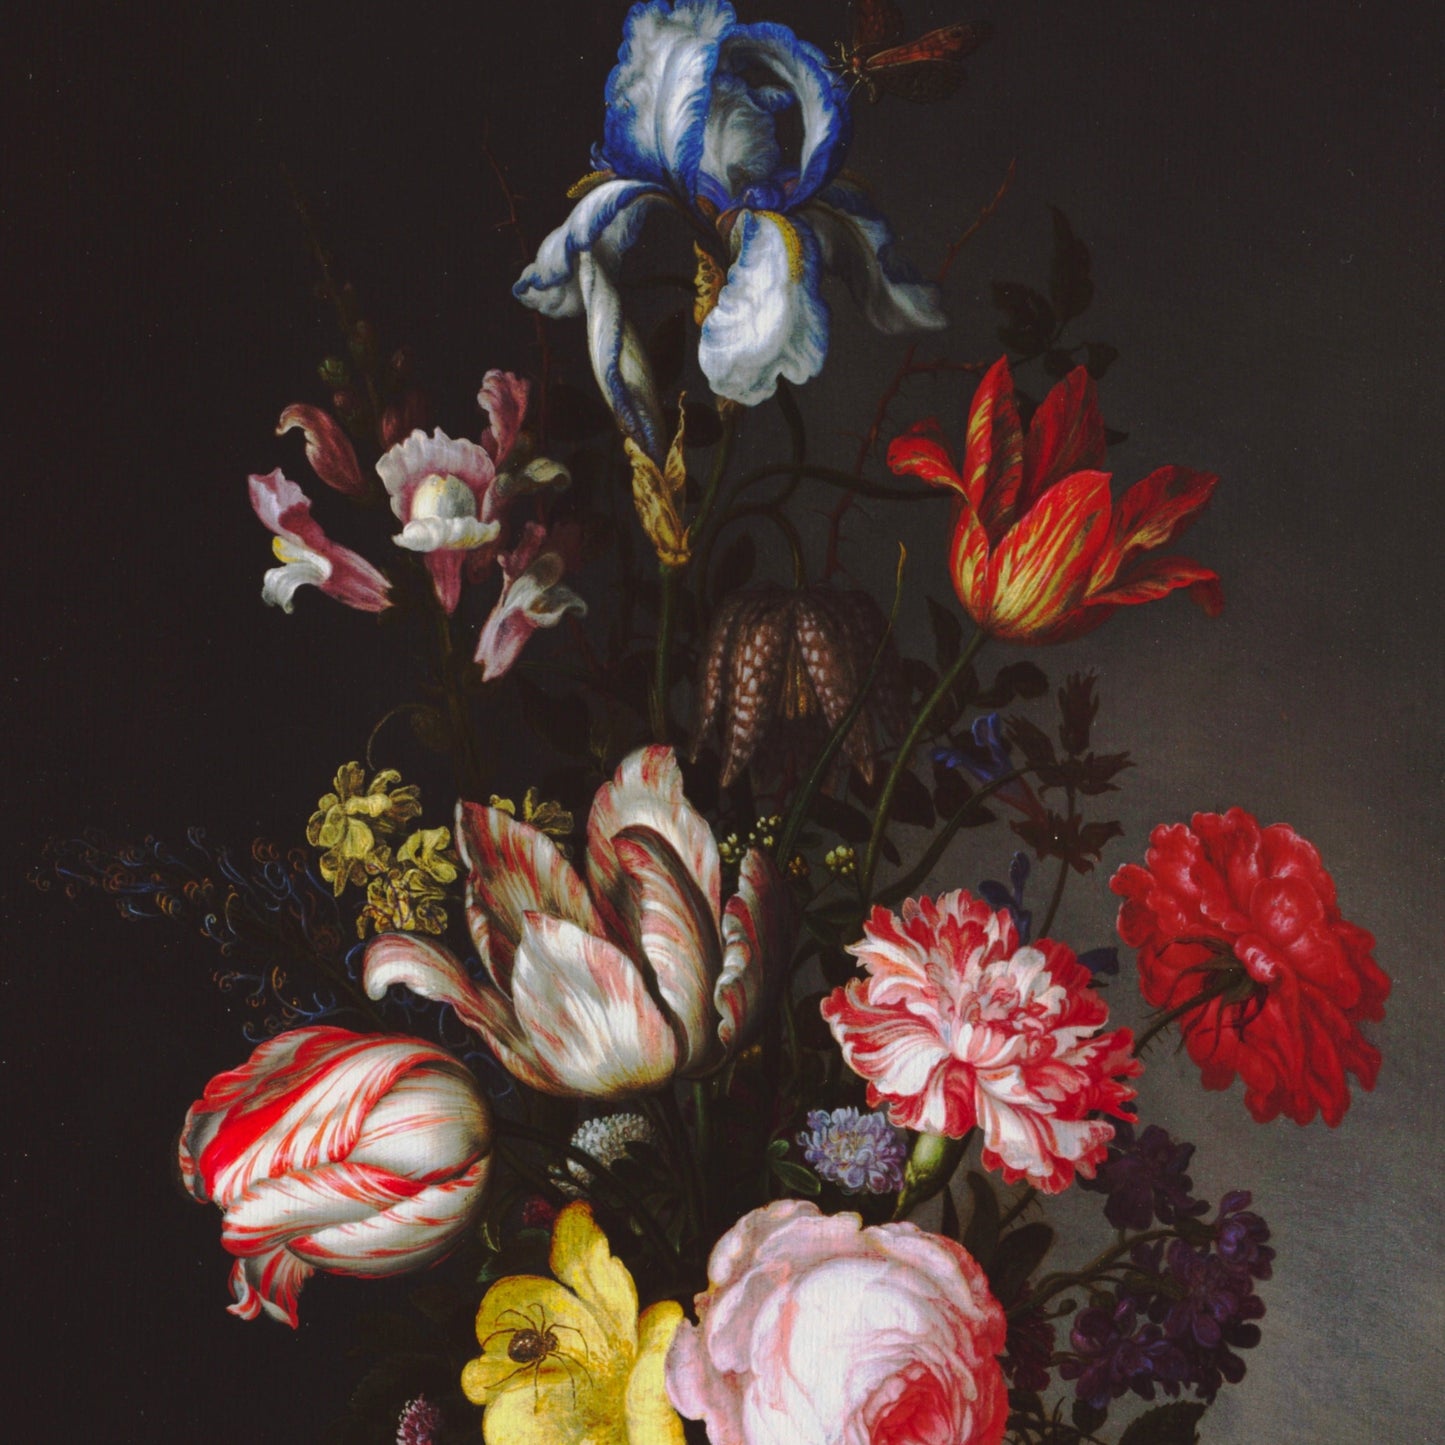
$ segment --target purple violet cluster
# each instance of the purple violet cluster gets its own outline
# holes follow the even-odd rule
[[[1129,1392],[1151,1401],[1157,1389],[1172,1397],[1189,1387],[1201,1400],[1212,1401],[1223,1383],[1238,1383],[1247,1368],[1237,1351],[1257,1346],[1265,1305],[1255,1292],[1255,1282],[1271,1277],[1274,1252],[1267,1223],[1249,1208],[1251,1195],[1241,1190],[1226,1195],[1212,1224],[1199,1219],[1209,1206],[1193,1197],[1188,1168],[1194,1146],[1175,1143],[1165,1131],[1152,1125],[1137,1135],[1126,1123],[1120,1126],[1108,1159],[1083,1187],[1108,1194],[1105,1215],[1117,1228],[1147,1230],[1155,1221],[1178,1229],[1184,1237],[1137,1242],[1131,1251],[1129,1272],[1112,1299],[1099,1295],[1073,1319],[1070,1335],[1071,1352],[1059,1361],[1060,1376],[1075,1383],[1076,1396],[1098,1410]]]
[[[863,1113],[855,1108],[842,1108],[831,1111],[813,1110],[807,1116],[808,1129],[796,1136],[807,1162],[822,1179],[836,1184],[847,1193],[894,1193],[902,1187],[907,1150],[903,1134],[880,1113]]]

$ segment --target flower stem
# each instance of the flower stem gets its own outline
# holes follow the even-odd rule
[[[1173,1229],[1157,1229],[1134,1235],[1120,1241],[1102,1252],[1077,1271],[1059,1272],[1044,1276],[1026,1298],[1005,1312],[1009,1320],[1033,1311],[1064,1290],[1088,1283],[1131,1251],[1137,1245],[1178,1237]]]
[[[649,700],[649,719],[654,741],[665,744],[669,741],[668,697],[671,685],[670,668],[678,586],[685,568],[659,562],[660,608],[656,642],[652,685]],[[697,512],[688,530],[694,540],[703,536],[723,478],[729,465],[737,431],[737,409],[730,407],[723,412],[722,421],[723,430]]]
[[[1067,859],[1063,859],[1060,864],[1060,868],[1045,916],[1037,936],[1041,938],[1048,936],[1058,912],[1069,876],[1070,866]]]
[[[806,818],[808,810],[837,754],[862,711],[878,675],[897,617],[901,598],[906,549],[900,544],[894,596],[887,625],[850,706],[830,735],[826,744],[793,800],[778,842],[776,857],[786,860],[792,857],[796,840]]]
[[[985,785],[967,799],[936,834],[929,847],[910,871],[902,877],[891,882],[888,887],[879,891],[876,901],[886,904],[895,903],[909,894],[925,880],[969,815],[995,793],[1034,770],[1027,767],[1011,771]]]
[[[1133,1054],[1140,1057],[1146,1047],[1168,1026],[1183,1017],[1249,982],[1248,974],[1238,960],[1218,969],[1217,977],[1198,993],[1158,1016],[1133,1043]],[[1249,991],[1254,991],[1251,983]]]
[[[669,739],[669,722],[667,714],[667,700],[670,687],[669,666],[676,606],[677,587],[682,575],[682,569],[659,563],[660,599],[660,611],[656,641],[653,681],[649,701],[649,718],[654,741],[666,744]]]
[[[935,710],[976,656],[988,635],[979,628],[961,654],[943,675],[918,714],[899,748],[875,806],[873,825],[859,878],[860,894],[866,899],[870,894],[882,844],[894,798],[902,776],[910,762],[913,750],[926,728]]]

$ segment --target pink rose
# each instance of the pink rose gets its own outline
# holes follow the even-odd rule
[[[864,1228],[857,1214],[822,1215],[809,1201],[785,1200],[752,1212],[735,1224],[715,1246],[709,1262],[710,1288],[694,1300],[699,1324],[680,1326],[667,1359],[666,1384],[672,1403],[685,1417],[705,1419],[711,1445],[991,1445],[1003,1437],[1008,1409],[1006,1385],[995,1355],[1005,1347],[1005,1317],[976,1261],[953,1241],[904,1222]]]

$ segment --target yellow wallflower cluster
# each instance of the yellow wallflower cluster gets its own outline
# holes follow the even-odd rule
[[[572,834],[575,825],[573,814],[556,802],[541,800],[538,788],[529,787],[523,798],[520,813],[514,800],[493,794],[490,799],[491,806],[502,810],[557,840],[563,840]],[[559,850],[566,854],[568,850],[562,846]]]
[[[447,887],[458,879],[459,861],[450,848],[450,831],[444,827],[414,831],[397,849],[394,864],[367,884],[367,903],[357,920],[358,937],[364,938],[369,931],[418,931],[439,936],[446,928],[445,898]]]
[[[628,1269],[613,1254],[587,1203],[577,1202],[564,1207],[554,1225],[549,1264],[555,1278],[510,1275],[491,1286],[483,1300],[475,1325],[482,1354],[464,1367],[461,1384],[468,1399],[484,1407],[483,1436],[486,1445],[684,1445],[682,1423],[668,1400],[664,1383],[665,1356],[684,1313],[675,1301],[661,1301],[639,1314],[637,1290]]]
[[[443,932],[446,922],[444,903],[447,887],[457,880],[459,867],[448,828],[405,830],[422,813],[419,788],[402,783],[399,772],[387,768],[368,778],[360,762],[344,763],[335,776],[334,791],[322,796],[307,826],[307,840],[322,851],[318,868],[339,897],[349,884],[366,888],[367,902],[357,920],[358,938],[372,931],[419,931],[434,935]]]

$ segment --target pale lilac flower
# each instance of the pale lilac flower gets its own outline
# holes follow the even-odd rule
[[[894,1128],[882,1113],[863,1113],[852,1107],[831,1111],[813,1110],[807,1115],[808,1129],[796,1136],[808,1163],[821,1178],[839,1185],[846,1193],[896,1193],[902,1186],[907,1151],[902,1132]]]

